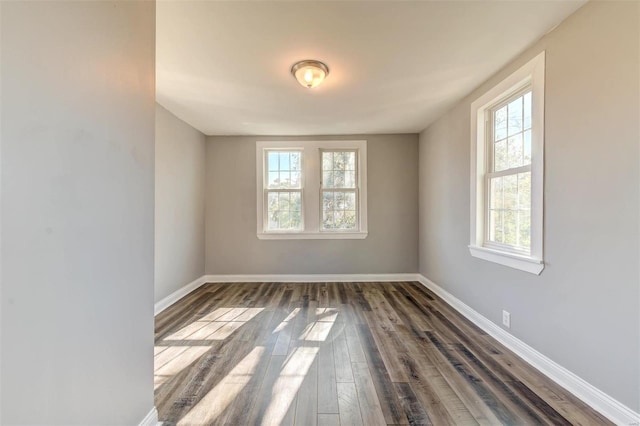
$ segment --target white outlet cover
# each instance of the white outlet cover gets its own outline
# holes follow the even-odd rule
[[[502,321],[504,326],[508,328],[510,328],[510,313],[506,311],[503,310],[502,315]]]

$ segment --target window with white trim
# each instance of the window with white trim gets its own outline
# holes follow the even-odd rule
[[[338,141],[266,142],[260,141],[256,143],[257,193],[257,236],[261,239],[361,239],[367,237],[366,145],[366,141]]]
[[[544,51],[528,63],[491,89],[471,105],[471,231],[469,248],[472,256],[536,274],[540,273],[544,267],[543,257],[543,163],[544,121]]]

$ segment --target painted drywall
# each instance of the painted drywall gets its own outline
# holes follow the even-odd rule
[[[1,306],[2,424],[137,425],[153,407],[153,316],[155,8],[154,2],[2,2],[1,40],[2,62],[1,170],[2,284]]]
[[[157,302],[203,275],[205,271],[205,201],[205,135],[191,127],[160,105],[156,103],[155,188],[155,301]]]
[[[503,308],[511,313],[511,333],[571,371],[636,411],[640,411],[640,357],[639,196],[639,52],[639,2],[590,2],[475,91],[420,135],[420,272],[486,317],[500,325]],[[540,277],[471,257],[469,253],[470,129],[470,103],[493,85],[546,48],[545,180],[545,219],[544,246],[546,266]]]
[[[301,274],[366,273],[400,273],[417,271],[417,224],[418,138],[416,134],[399,135],[378,135],[294,138],[290,137],[211,137],[207,138],[206,253],[206,274]],[[317,140],[322,139],[367,139],[368,174],[368,238],[361,240],[258,240],[256,232],[256,140]]]

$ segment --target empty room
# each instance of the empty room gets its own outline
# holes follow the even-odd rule
[[[580,0],[366,1],[199,1],[193,0],[0,1],[0,425],[640,425],[640,2]]]

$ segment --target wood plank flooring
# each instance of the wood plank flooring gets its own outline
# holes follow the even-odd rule
[[[198,425],[218,424],[243,425],[498,425],[552,424],[598,425],[612,423],[546,378],[463,317],[438,297],[417,283],[257,283],[207,284],[156,316],[155,345],[155,403],[163,424]]]

